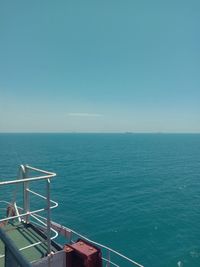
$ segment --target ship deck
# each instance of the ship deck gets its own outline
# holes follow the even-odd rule
[[[37,242],[43,242],[39,244],[23,250],[20,251],[29,262],[35,261],[46,256],[47,248],[47,244],[45,239],[45,235],[39,230],[31,224],[18,223],[14,222],[15,223],[10,223],[3,227],[3,228],[6,233],[14,243],[19,250],[25,247],[33,244]],[[0,267],[4,267],[4,258],[1,257],[5,252],[4,251],[4,245],[2,241],[0,240]],[[57,248],[55,243],[54,246],[52,244],[52,251],[58,251],[58,246]]]

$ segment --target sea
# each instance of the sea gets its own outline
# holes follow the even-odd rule
[[[29,134],[20,133],[14,134],[0,134],[0,180],[16,179],[19,164],[26,164],[57,173],[57,177],[52,179],[51,186],[51,198],[60,203],[58,208],[51,211],[53,220],[65,225],[95,241],[99,242],[111,247],[147,267],[200,267],[200,134],[136,134],[132,133],[110,134],[84,134],[79,133]],[[0,199],[16,197],[16,188],[5,189],[0,188]]]

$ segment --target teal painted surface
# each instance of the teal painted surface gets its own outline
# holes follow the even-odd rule
[[[53,211],[52,218],[86,235],[90,238],[108,245],[147,266],[162,267],[200,267],[200,140],[200,135],[181,134],[0,134],[0,178],[16,178],[17,164],[26,163],[41,168],[57,172],[58,177],[52,181],[52,198],[60,203],[59,207]],[[0,198],[11,199],[13,194],[9,188],[0,192]],[[33,187],[41,191],[41,187],[34,183]],[[39,204],[35,200],[32,204],[33,208]]]

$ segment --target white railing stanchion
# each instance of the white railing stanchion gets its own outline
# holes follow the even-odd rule
[[[51,250],[51,225],[50,210],[50,179],[48,179],[46,180],[47,192],[47,197],[46,195],[47,201],[47,242],[48,250],[48,254],[50,254]]]
[[[106,267],[110,267],[110,250],[107,250],[107,262]]]
[[[51,239],[57,238],[57,234],[51,227],[50,209],[57,207],[58,203],[50,199],[50,179],[56,176],[56,173],[49,172],[26,165],[20,165],[18,179],[5,181],[0,181],[0,186],[17,185],[22,184],[23,200],[23,208],[17,206],[16,201],[16,193],[15,193],[13,202],[1,201],[0,202],[7,204],[14,208],[15,213],[8,214],[6,218],[0,218],[0,223],[4,223],[10,220],[14,219],[18,219],[19,221],[23,220],[23,223],[29,223],[30,217],[32,216],[36,218],[34,214],[36,215],[41,212],[45,211],[47,215],[45,228],[47,229],[45,240],[36,242],[24,247],[23,247],[18,250],[24,250],[36,246],[45,242],[47,245],[46,251],[48,255],[51,251]],[[45,199],[46,201],[45,207],[34,210],[30,210],[30,193],[37,196],[42,199]],[[37,182],[46,180],[46,192],[45,196],[44,196],[29,189],[30,182]],[[30,177],[29,175],[29,171],[33,171],[37,172],[42,173],[42,175]],[[51,236],[51,231],[56,233],[52,238]],[[0,255],[0,258],[4,257],[6,255]],[[5,210],[9,210],[6,207]]]
[[[24,208],[24,212],[27,213],[30,211],[30,205],[29,190],[28,192],[29,186],[29,182],[27,181],[25,182],[24,182],[23,186],[24,198],[24,202],[23,206]],[[22,175],[24,179],[28,178],[28,170],[26,167],[22,169]],[[25,222],[28,223],[29,221],[29,217],[28,213],[25,217]]]

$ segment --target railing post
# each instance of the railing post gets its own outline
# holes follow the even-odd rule
[[[47,209],[46,207],[47,211],[47,242],[48,250],[48,254],[50,254],[51,250],[51,225],[50,210],[50,179],[48,179],[46,180],[47,192]]]
[[[107,253],[107,262],[106,267],[110,267],[110,250],[108,250]]]
[[[29,186],[29,182],[27,181],[23,183],[23,208],[25,213],[26,213],[30,211],[30,206],[29,191],[28,192]],[[28,169],[22,165],[21,164],[22,175],[23,179],[28,178]],[[29,215],[26,215],[25,218],[25,222],[28,223],[29,221]]]

